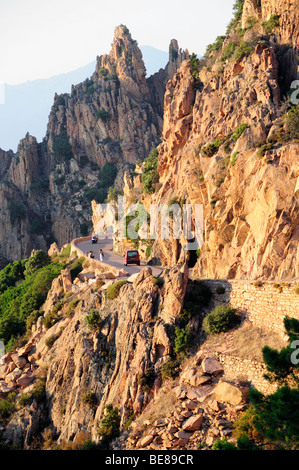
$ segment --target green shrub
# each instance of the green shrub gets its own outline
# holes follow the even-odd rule
[[[83,266],[84,257],[81,257],[73,262],[70,267],[70,272],[72,283],[74,280],[82,270],[83,268],[82,264]]]
[[[38,403],[42,403],[46,398],[46,388],[45,386],[46,382],[46,378],[40,378],[35,382],[34,387],[30,394],[32,401],[36,401]]]
[[[38,311],[46,299],[49,290],[52,284],[53,279],[58,276],[65,265],[54,262],[37,270],[30,276],[28,276],[16,285],[8,287],[0,296],[0,339],[8,345],[12,347],[17,337],[26,333],[26,327],[27,319],[33,311]]]
[[[149,258],[151,254],[152,246],[153,245],[148,245],[146,248],[146,257]]]
[[[255,281],[254,280],[253,285],[254,287],[259,288],[263,287],[263,282],[259,280]]]
[[[69,258],[71,251],[71,244],[69,244],[64,248],[63,249],[59,255],[60,260],[61,259],[65,258]]]
[[[107,188],[104,188],[95,187],[91,188],[88,188],[84,191],[83,198],[90,202],[93,200],[94,200],[98,203],[103,203],[105,200],[107,196],[108,191]]]
[[[145,193],[150,194],[154,192],[155,190],[154,186],[159,180],[159,175],[157,170],[158,164],[158,153],[157,149],[153,149],[155,150],[152,150],[148,158],[145,160],[142,171],[142,177],[143,189]]]
[[[214,450],[221,450],[219,451],[227,450],[231,451],[232,450],[237,450],[237,447],[232,443],[228,442],[227,438],[223,437],[224,438],[220,438],[218,437],[214,442],[211,449]]]
[[[291,108],[291,109],[287,114],[285,117],[286,130],[290,136],[291,139],[299,139],[299,104],[295,107]]]
[[[207,58],[209,57],[212,52],[218,52],[222,47],[223,43],[225,39],[225,36],[218,36],[215,41],[214,43],[208,45],[205,52],[204,57]]]
[[[100,170],[99,173],[99,186],[102,187],[106,188],[108,192],[108,188],[113,185],[114,182],[117,175],[117,167],[112,163],[107,162]]]
[[[225,61],[231,57],[234,53],[236,48],[236,44],[230,41],[224,49],[223,54],[221,60],[224,61]]]
[[[115,282],[107,288],[107,292],[106,295],[107,299],[112,300],[116,299],[118,297],[119,293],[120,290],[123,285],[127,283],[127,281],[123,280],[119,281],[117,281]]]
[[[153,284],[159,287],[159,288],[163,287],[164,283],[164,279],[162,277],[158,277],[152,276],[152,280]]]
[[[199,74],[200,67],[201,61],[198,59],[196,54],[194,53],[192,53],[190,57],[190,66],[191,72],[194,78],[197,78]]]
[[[97,120],[101,119],[102,120],[106,120],[109,116],[110,118],[110,113],[108,111],[101,109],[100,110],[96,112],[96,116]]]
[[[234,58],[235,58],[236,61],[248,56],[253,52],[253,47],[249,45],[246,41],[242,41],[238,47],[237,47]]]
[[[190,343],[189,329],[188,326],[182,327],[184,328],[176,327],[175,329],[174,348],[174,352],[177,354],[185,352]]]
[[[21,261],[16,261],[7,265],[5,268],[0,271],[0,294],[2,294],[8,287],[12,287],[16,285],[16,283],[24,280],[24,276],[25,264],[27,260],[23,260]]]
[[[279,26],[280,22],[280,15],[271,15],[270,19],[261,23],[261,26],[263,26],[267,34],[271,34],[274,29]]]
[[[168,358],[162,365],[160,368],[161,377],[163,381],[168,379],[169,378],[174,378],[178,375],[178,371],[179,363],[176,359],[170,358]]]
[[[231,155],[230,162],[231,166],[234,166],[236,163],[237,157],[239,153],[240,152],[236,151]]]
[[[37,310],[33,310],[27,318],[26,323],[27,332],[31,332],[32,325],[37,322],[38,317],[39,317],[43,314],[41,311]]]
[[[198,308],[206,306],[208,306],[212,295],[212,293],[208,285],[206,284],[202,281],[189,281],[190,289],[186,294],[185,297],[185,304],[192,304],[196,306]]]
[[[48,348],[49,349],[51,349],[57,339],[60,337],[61,333],[62,332],[52,335],[46,339],[45,344]]]
[[[210,157],[214,155],[216,153],[223,142],[221,139],[216,139],[215,141],[209,144],[204,146],[201,148],[201,152],[203,156]]]
[[[267,151],[272,149],[273,147],[271,143],[270,143],[262,145],[257,151],[256,154],[258,158],[263,158],[265,154]]]
[[[40,234],[40,232],[44,229],[45,225],[43,221],[38,217],[37,217],[33,219],[30,225],[30,233],[35,234]]]
[[[100,67],[98,73],[99,78],[105,78],[103,79],[108,78],[106,77],[110,74],[109,73],[108,69],[104,68],[105,67]]]
[[[97,404],[98,402],[96,393],[92,392],[85,392],[82,398],[83,403],[87,405],[89,407],[93,409],[97,407]]]
[[[43,318],[43,324],[47,330],[48,329],[51,328],[59,319],[59,318],[57,314],[58,313],[50,312]]]
[[[118,408],[113,408],[113,405],[108,404],[105,408],[104,412],[104,416],[101,421],[100,426],[97,433],[101,436],[104,441],[108,442],[115,438],[119,436],[120,432],[120,422],[121,420]]]
[[[116,187],[110,186],[108,190],[107,197],[107,202],[116,201],[117,201],[118,196],[120,196],[123,194],[115,188]]]
[[[73,299],[69,304],[69,308],[71,309],[75,309],[78,304],[80,301],[79,299]]]
[[[0,400],[0,421],[7,419],[16,411],[15,397],[15,393],[10,393],[6,399],[4,399]]]
[[[99,312],[94,309],[91,309],[89,314],[85,317],[85,321],[90,330],[96,331],[100,329],[102,325],[102,321],[100,317]]]
[[[67,161],[73,158],[72,146],[71,145],[69,141],[69,138],[65,130],[65,132],[63,132],[59,135],[54,137],[54,140],[52,148],[55,156],[62,157],[62,158]]]
[[[22,202],[9,201],[8,206],[11,222],[13,224],[17,221],[19,221],[25,218],[26,216],[26,209]]]
[[[246,0],[235,0],[235,2],[233,6],[233,11],[234,15],[227,28],[226,34],[227,33],[228,34],[238,23],[241,20],[243,11],[244,1]]]
[[[232,135],[232,139],[236,142],[241,136],[246,129],[250,127],[250,126],[244,123],[238,126]]]
[[[223,332],[225,332],[230,329],[237,325],[240,321],[240,319],[236,312],[236,310],[229,305],[218,305],[205,317],[203,321],[203,325],[204,331],[208,334],[217,334]]]
[[[138,378],[138,383],[143,391],[148,391],[153,387],[156,376],[156,375],[155,371],[153,367],[146,369],[143,374],[141,374]]]
[[[25,269],[24,273],[25,277],[31,276],[33,274],[38,270],[47,265],[50,264],[51,260],[50,256],[45,251],[41,250],[37,250],[28,260],[25,264]]]

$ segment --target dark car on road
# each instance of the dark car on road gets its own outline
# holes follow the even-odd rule
[[[139,254],[137,250],[127,250],[124,257],[124,265],[126,266],[129,264],[137,264],[139,267],[140,265],[140,258]]]

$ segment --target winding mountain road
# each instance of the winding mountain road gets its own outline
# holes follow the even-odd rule
[[[145,261],[141,261],[140,266],[134,265],[130,265],[124,266],[123,261],[123,257],[113,252],[113,241],[110,239],[99,239],[97,244],[92,244],[91,239],[85,240],[80,241],[80,239],[76,241],[75,246],[85,254],[88,252],[93,251],[94,255],[94,259],[99,260],[99,249],[101,248],[104,253],[104,258],[103,262],[107,265],[111,266],[117,269],[123,269],[131,275],[138,272],[143,269],[147,265]],[[162,272],[162,268],[151,266],[152,271],[153,276],[158,276]]]

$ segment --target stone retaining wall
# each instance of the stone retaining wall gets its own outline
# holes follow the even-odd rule
[[[204,283],[208,285],[213,294],[212,302],[212,306],[228,303],[233,307],[244,313],[249,320],[256,326],[269,329],[277,332],[283,334],[284,330],[283,320],[285,316],[293,317],[299,320],[299,295],[295,291],[297,281],[285,282],[266,281],[228,280],[216,280],[204,279]],[[225,290],[223,294],[217,293],[222,286]]]
[[[236,380],[237,377],[241,381],[249,382],[251,386],[255,387],[255,388],[266,395],[276,392],[277,386],[278,385],[272,384],[263,377],[267,370],[265,364],[260,362],[249,359],[228,355],[216,353],[216,357],[221,364],[224,370],[224,375],[227,380]]]

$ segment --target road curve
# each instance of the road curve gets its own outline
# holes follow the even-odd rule
[[[84,253],[88,252],[93,251],[94,255],[94,259],[99,260],[99,249],[101,248],[104,253],[104,263],[113,267],[117,269],[123,269],[131,275],[138,272],[147,266],[145,262],[141,260],[141,266],[133,265],[124,266],[123,261],[123,257],[113,252],[113,241],[110,239],[99,239],[97,244],[92,244],[91,239],[87,240],[85,239],[80,242],[80,239],[76,241],[76,244],[74,245]],[[162,268],[151,266],[153,276],[158,276],[162,272]]]

